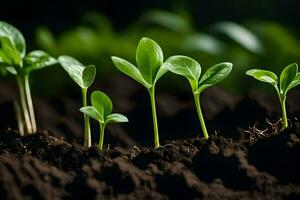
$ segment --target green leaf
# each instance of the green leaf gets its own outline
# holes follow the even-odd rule
[[[154,80],[154,83],[156,83],[164,74],[168,72],[168,70],[166,66],[162,65],[159,69]]]
[[[282,72],[280,76],[280,92],[281,94],[286,93],[289,86],[292,82],[296,76],[298,71],[298,65],[295,63],[288,65]]]
[[[230,73],[234,64],[227,62],[222,62],[224,63],[220,63],[210,68],[204,73],[199,82],[199,87],[197,91],[198,92],[200,93],[201,92],[209,87],[218,83],[225,79]]]
[[[14,44],[19,53],[21,58],[23,58],[25,55],[26,49],[26,45],[25,40],[22,34],[18,29],[11,25],[5,22],[1,21],[0,22],[0,37],[8,37]]]
[[[106,123],[117,123],[128,122],[128,118],[127,117],[123,115],[118,113],[113,113],[115,114],[111,114],[106,117],[105,122]]]
[[[92,83],[95,77],[96,71],[94,66],[89,66],[87,67],[75,59],[69,56],[67,56],[63,55],[65,56],[60,56],[58,59],[59,63],[61,64],[64,69],[69,75],[81,88],[85,88],[89,87]]]
[[[251,76],[260,81],[265,82],[272,84],[272,85],[277,87],[278,82],[278,78],[276,74],[270,71],[266,70],[255,69],[251,69],[246,72],[247,75]]]
[[[83,71],[82,77],[83,79],[83,83],[84,87],[88,88],[94,81],[96,74],[96,67],[94,65],[90,65],[86,67],[85,67]]]
[[[22,60],[22,59],[18,51],[13,43],[8,37],[0,36],[0,54],[1,62],[8,63],[6,64],[12,65],[16,65],[21,66]]]
[[[289,86],[286,91],[286,92],[295,87],[299,85],[300,85],[300,73],[297,73],[297,74],[294,79]]]
[[[57,63],[57,60],[49,55],[49,54],[41,50],[35,50],[26,55],[24,59],[24,72],[28,74],[32,72],[33,71],[44,68]]]
[[[87,106],[80,108],[80,111],[90,117],[96,120],[102,122],[100,123],[104,123],[104,119],[103,117],[94,107],[90,106]]]
[[[176,55],[178,56],[173,56],[167,59],[164,64],[167,68],[170,71],[176,74],[181,75],[185,77],[189,80],[197,80],[200,78],[201,72],[201,67],[199,63],[193,59],[189,57],[180,55]]]
[[[94,108],[105,118],[109,115],[111,114],[113,105],[109,97],[104,93],[100,91],[93,91],[91,95],[91,103]]]
[[[136,61],[140,72],[146,81],[151,84],[154,82],[157,73],[159,69],[163,62],[163,53],[159,45],[154,41],[148,38],[143,37],[140,41],[137,48],[136,55]]]
[[[111,58],[113,62],[118,69],[125,74],[129,76],[141,84],[145,87],[147,88],[151,88],[151,86],[143,77],[138,69],[134,65],[127,61],[123,59],[118,57],[112,56]]]

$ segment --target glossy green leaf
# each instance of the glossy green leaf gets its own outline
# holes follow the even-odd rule
[[[117,123],[128,122],[128,118],[125,116],[121,114],[117,113],[115,113],[108,115],[105,119],[105,123]]]
[[[289,86],[292,82],[296,76],[298,71],[298,65],[295,63],[288,65],[282,72],[280,76],[280,92],[281,94],[286,93]]]
[[[270,71],[266,70],[255,69],[251,69],[246,72],[247,75],[251,76],[260,81],[265,82],[272,84],[272,85],[278,87],[276,86],[278,82],[278,78],[276,74]]]
[[[286,91],[286,92],[295,87],[299,85],[300,85],[300,73],[297,73],[297,74],[294,79],[289,86]]]
[[[86,106],[81,108],[80,107],[80,111],[90,117],[102,123],[104,123],[104,120],[102,115],[92,106]]]
[[[96,74],[96,67],[94,65],[91,65],[87,66],[84,68],[82,76],[83,80],[83,84],[85,88],[88,88],[94,81]]]
[[[136,60],[138,68],[141,74],[148,83],[152,84],[154,81],[157,73],[163,62],[163,53],[159,45],[154,41],[148,38],[142,38],[139,43],[137,48],[136,55]]]
[[[0,36],[0,58],[1,62],[2,62],[6,63],[10,65],[14,65],[21,66],[22,60],[22,56],[21,58],[20,54],[13,43],[8,37]]]
[[[218,83],[225,79],[230,73],[232,70],[233,64],[228,62],[224,62],[213,66],[213,67],[210,68],[204,73],[199,82],[199,87],[197,91],[198,92],[200,93],[201,92],[209,87]]]
[[[75,59],[69,56],[60,56],[58,59],[59,63],[61,64],[64,69],[75,82],[82,88],[86,88],[90,86],[94,80],[96,73],[95,67],[91,65],[87,67]]]
[[[134,66],[134,65],[127,61],[123,59],[118,57],[112,56],[111,58],[113,62],[118,69],[125,74],[129,76],[141,84],[145,87],[147,88],[151,88],[151,86],[143,77],[137,67]]]
[[[25,56],[26,50],[26,45],[25,40],[22,34],[18,29],[11,25],[5,22],[1,21],[0,22],[0,37],[8,37],[14,44],[19,53],[21,58],[22,58]]]
[[[24,59],[24,72],[28,74],[32,72],[33,71],[47,67],[53,65],[57,63],[57,60],[49,55],[49,54],[41,50],[35,50],[26,55]]]
[[[111,114],[113,106],[111,101],[109,97],[104,93],[100,91],[93,91],[91,95],[91,103],[94,108],[105,118],[109,115]]]
[[[176,74],[181,75],[185,77],[190,80],[197,80],[200,78],[201,72],[201,67],[199,63],[193,59],[189,57],[180,55],[176,55],[178,56],[173,56],[167,59],[164,64],[167,68],[170,71]]]

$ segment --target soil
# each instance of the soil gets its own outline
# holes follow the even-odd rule
[[[105,149],[100,153],[95,143],[89,150],[81,145],[83,136],[81,115],[77,109],[80,105],[80,97],[74,92],[63,93],[54,98],[35,97],[34,99],[38,123],[40,128],[37,134],[24,137],[20,137],[15,129],[14,113],[12,100],[15,96],[14,87],[9,84],[0,83],[0,199],[140,199],[239,199],[282,199],[295,200],[300,199],[300,125],[298,119],[300,112],[300,91],[294,91],[289,95],[287,108],[291,126],[282,133],[280,119],[280,110],[276,97],[262,92],[254,91],[245,96],[237,96],[218,88],[212,88],[202,95],[202,106],[211,138],[206,141],[200,137],[201,131],[191,95],[187,92],[158,92],[157,99],[160,133],[162,148],[153,149],[151,116],[147,92],[128,79],[117,76],[110,82],[102,83],[99,88],[107,92],[112,98],[115,105],[114,110],[126,114],[131,121],[127,124],[108,126],[105,137]],[[98,126],[93,121],[93,143],[98,141]],[[117,80],[123,84],[113,84]]]

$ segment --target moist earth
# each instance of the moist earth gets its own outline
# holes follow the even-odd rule
[[[108,126],[105,137],[105,149],[100,153],[95,143],[89,150],[81,145],[83,136],[81,115],[78,111],[80,100],[76,93],[69,92],[54,98],[44,98],[38,97],[34,99],[39,128],[38,134],[20,137],[15,129],[16,125],[12,100],[15,96],[13,85],[0,83],[0,199],[140,199],[283,199],[300,199],[300,123],[298,119],[300,111],[300,91],[294,91],[288,97],[287,107],[290,127],[282,132],[280,117],[280,108],[275,95],[254,91],[244,96],[237,96],[217,87],[212,88],[202,95],[202,105],[210,136],[207,141],[201,138],[201,130],[191,95],[187,92],[158,92],[157,103],[161,142],[162,146],[158,149],[153,149],[151,113],[147,93],[128,79],[117,77],[110,82],[102,83],[100,89],[107,90],[112,97],[116,111],[126,114],[131,122],[127,124]],[[99,127],[93,121],[93,142],[97,143]],[[120,84],[112,84],[117,80]]]

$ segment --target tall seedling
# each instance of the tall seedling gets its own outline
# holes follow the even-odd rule
[[[168,71],[162,67],[163,61],[163,53],[159,45],[154,41],[148,38],[142,38],[139,43],[136,52],[136,59],[137,67],[132,64],[126,60],[118,57],[113,56],[112,60],[116,66],[119,70],[132,78],[144,86],[147,90],[149,92],[151,104],[154,132],[154,140],[155,148],[158,148],[160,146],[157,119],[155,99],[155,87],[157,82],[161,76]]]
[[[230,73],[233,65],[230,63],[226,62],[215,65],[207,70],[200,78],[201,72],[201,67],[199,63],[191,58],[185,56],[179,55],[177,56],[173,56],[167,59],[164,65],[168,70],[176,74],[181,75],[187,78],[191,86],[198,115],[202,129],[205,139],[209,138],[201,108],[200,101],[200,93],[209,87],[214,85],[218,83],[227,77]]]
[[[288,127],[288,121],[286,109],[286,100],[287,92],[293,88],[300,84],[300,74],[298,71],[298,65],[295,63],[288,65],[282,72],[280,76],[280,80],[278,82],[278,78],[276,74],[270,71],[258,69],[252,69],[247,71],[246,74],[253,77],[258,80],[264,82],[271,84],[275,89],[277,93],[281,107],[282,113],[282,117],[283,125],[284,129]]]
[[[75,82],[80,86],[82,94],[82,102],[83,106],[87,106],[88,105],[87,100],[87,94],[88,88],[93,82],[95,78],[96,72],[96,68],[94,65],[90,65],[86,66],[81,63],[75,59],[69,56],[63,55],[58,58],[59,63],[60,63],[63,68],[69,75],[73,80]],[[88,115],[84,114],[84,124],[85,128],[84,135],[84,146],[86,147],[90,147],[91,145],[91,135],[90,124]]]
[[[19,131],[21,135],[26,135],[34,133],[38,130],[37,129],[33,105],[30,89],[29,78],[32,71],[38,70],[57,63],[56,59],[52,57],[45,52],[40,50],[36,50],[31,52],[26,55],[26,45],[25,40],[23,36],[20,31],[11,25],[7,23],[0,21],[0,66],[7,71],[16,76],[20,99],[18,104],[16,104],[17,117],[19,126]]]

